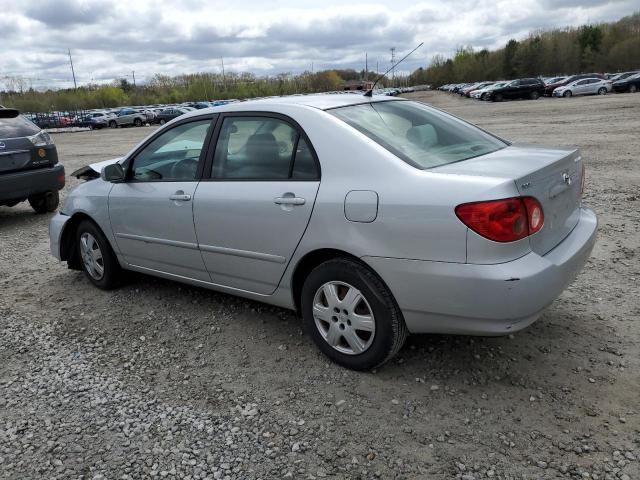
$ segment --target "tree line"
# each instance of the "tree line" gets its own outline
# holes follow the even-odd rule
[[[640,69],[640,11],[630,16],[625,17],[616,22],[531,32],[528,37],[520,41],[511,38],[503,48],[491,51],[486,49],[475,50],[471,47],[459,47],[451,59],[438,55],[433,58],[431,64],[426,68],[420,68],[411,75],[412,81],[437,86],[449,83],[467,82],[541,76],[555,76],[582,73],[595,73],[616,72]]]
[[[115,80],[107,85],[88,85],[75,88],[39,91],[29,87],[21,78],[13,77],[5,83],[6,89],[0,93],[0,104],[9,107],[17,108],[24,112],[40,112],[119,107],[126,105],[146,105],[179,103],[193,101],[252,98],[266,96],[333,91],[341,88],[346,81],[367,78],[371,79],[376,77],[376,73],[345,69],[308,72],[295,75],[285,73],[267,77],[259,77],[250,73],[200,73],[171,76],[158,74],[142,85],[135,86],[125,78]]]

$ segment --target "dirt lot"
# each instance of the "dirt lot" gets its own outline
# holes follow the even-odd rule
[[[506,338],[411,336],[397,360],[376,372],[355,374],[328,362],[301,332],[299,321],[288,311],[166,281],[136,275],[118,291],[104,292],[91,287],[81,273],[71,271],[48,255],[47,216],[35,216],[26,204],[0,210],[0,478],[142,478],[155,477],[253,479],[307,478],[542,479],[640,479],[640,162],[640,94],[489,104],[431,92],[413,95],[514,141],[579,146],[588,160],[585,203],[598,211],[601,235],[588,266],[574,283],[531,328]],[[148,127],[55,135],[61,158],[69,172],[85,164],[123,154],[152,129]]]

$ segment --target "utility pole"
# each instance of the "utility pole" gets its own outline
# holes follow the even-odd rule
[[[396,48],[394,47],[393,46],[390,50],[391,54],[391,66],[392,72],[391,70],[392,76],[392,86],[395,85],[395,68],[394,70],[395,64],[395,52]]]
[[[364,80],[367,81],[368,77],[368,55],[366,51],[365,54],[365,71]]]
[[[222,56],[221,58],[222,71],[223,81],[223,86],[225,89],[226,91],[226,79],[225,75],[224,60]]]
[[[71,55],[70,50],[71,49],[68,49],[68,53],[69,57],[71,70],[74,84],[74,89],[77,89],[77,85],[76,80],[74,69]]]
[[[135,71],[132,71],[132,77],[134,89],[136,88]]]

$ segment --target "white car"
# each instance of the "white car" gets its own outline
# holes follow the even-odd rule
[[[576,95],[605,95],[612,91],[612,81],[599,78],[587,78],[574,81],[564,86],[558,87],[553,90],[553,97],[570,97]]]
[[[488,85],[481,89],[476,90],[471,93],[471,97],[476,99],[485,100],[487,99],[487,93],[496,88],[500,88],[510,82],[504,81],[500,81],[495,83]]]

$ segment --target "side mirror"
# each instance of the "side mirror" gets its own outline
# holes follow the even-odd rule
[[[123,168],[120,163],[115,163],[106,166],[102,169],[101,174],[101,178],[105,181],[113,183],[119,183],[125,181],[125,173]]]

